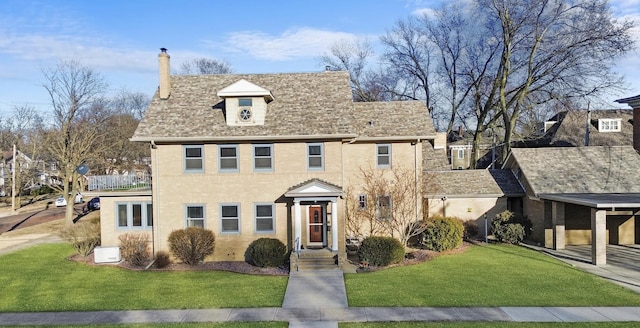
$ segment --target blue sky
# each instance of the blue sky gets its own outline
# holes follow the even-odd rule
[[[13,106],[29,104],[45,114],[50,110],[46,92],[42,86],[41,68],[54,66],[59,59],[76,59],[102,73],[110,83],[110,94],[122,88],[152,94],[157,86],[157,56],[160,47],[169,48],[172,68],[177,68],[182,61],[198,57],[225,59],[239,73],[296,72],[319,71],[323,69],[318,59],[334,41],[367,37],[374,42],[398,20],[438,6],[440,0],[357,0],[227,1],[185,0],[180,1],[146,0],[112,1],[52,0],[0,0],[0,118],[11,115]],[[632,88],[624,97],[640,94],[640,53],[636,52],[619,63],[619,71],[625,74]],[[640,0],[610,0],[617,16],[633,18],[640,23]],[[634,35],[640,46],[640,29],[636,28]]]

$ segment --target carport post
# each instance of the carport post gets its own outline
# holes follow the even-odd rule
[[[562,202],[552,201],[552,218],[553,240],[553,249],[558,250],[566,249],[565,248],[565,204]]]
[[[604,210],[592,208],[591,211],[591,232],[592,238],[591,242],[592,254],[592,264],[597,266],[601,266],[606,265],[606,211]]]

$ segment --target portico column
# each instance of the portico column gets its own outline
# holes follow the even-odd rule
[[[299,251],[301,247],[301,241],[302,243],[301,236],[301,210],[300,201],[296,199],[295,201],[294,199],[294,243],[295,251]]]
[[[331,248],[333,252],[338,250],[338,211],[337,200],[333,200],[331,203],[332,208],[331,217],[331,224],[332,240],[332,244]]]
[[[555,200],[552,204],[552,218],[553,240],[553,249],[558,250],[565,249],[565,204],[561,202],[555,202]]]
[[[592,264],[597,266],[601,266],[606,264],[606,211],[592,208],[591,211],[591,234],[592,238],[591,242],[592,254]]]

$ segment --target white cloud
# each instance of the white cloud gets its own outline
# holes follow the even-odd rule
[[[258,59],[278,61],[294,60],[292,59],[315,57],[325,52],[334,43],[340,40],[353,40],[357,38],[354,34],[303,27],[286,30],[281,35],[272,35],[258,31],[247,31],[235,32],[228,34],[223,46],[228,51],[234,53],[245,53]],[[211,47],[214,44],[209,41]]]
[[[419,17],[427,16],[428,17],[434,17],[436,12],[436,10],[432,8],[421,8],[414,10],[412,13],[412,15]]]

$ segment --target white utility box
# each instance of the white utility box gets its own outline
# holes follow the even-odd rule
[[[112,246],[110,247],[95,247],[94,252],[94,263],[116,263],[121,261],[121,258],[119,246]]]

